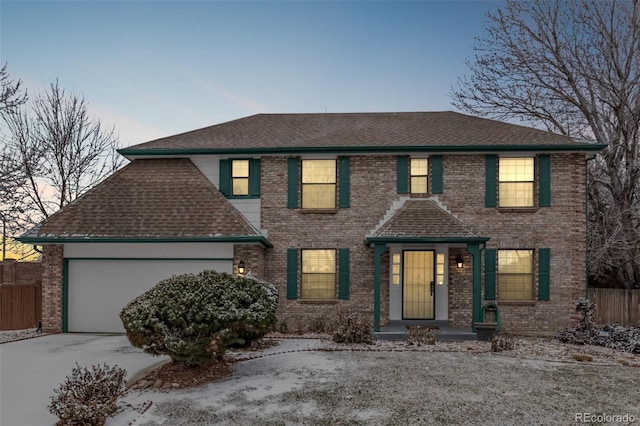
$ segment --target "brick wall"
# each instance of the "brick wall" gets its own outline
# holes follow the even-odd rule
[[[63,273],[63,245],[43,245],[42,264],[43,268],[42,281],[42,325],[44,331],[57,332],[62,331],[62,321]]]
[[[6,259],[2,262],[0,262],[0,285],[25,285],[40,284],[42,280],[42,266],[41,262],[18,262],[12,259]]]
[[[264,279],[265,277],[265,249],[259,245],[248,245],[235,245],[234,250],[233,273],[238,275],[238,264],[241,260],[244,261],[246,270],[244,274],[249,274],[254,277]]]
[[[393,202],[401,197],[396,193],[396,157],[391,155],[350,156],[351,208],[339,209],[333,214],[310,214],[297,209],[287,209],[287,156],[262,157],[261,222],[274,246],[265,257],[265,277],[276,285],[280,291],[279,320],[287,324],[288,330],[305,330],[335,316],[341,310],[356,310],[367,316],[373,316],[373,249],[364,244],[365,236],[379,223]],[[514,330],[553,331],[574,321],[573,302],[585,292],[585,219],[584,156],[580,154],[554,154],[551,158],[551,188],[552,207],[519,212],[484,207],[485,155],[448,155],[444,157],[444,193],[437,196],[451,212],[476,230],[478,235],[492,238],[487,246],[492,248],[527,249],[551,248],[551,300],[520,303],[498,303],[505,328]],[[287,248],[349,248],[351,257],[350,300],[323,301],[286,300]],[[470,326],[472,319],[472,259],[467,250],[450,248],[449,253],[449,319],[453,326]],[[383,326],[388,318],[388,254],[383,256],[382,308],[381,315]],[[463,254],[465,265],[462,271],[456,268],[455,256]]]

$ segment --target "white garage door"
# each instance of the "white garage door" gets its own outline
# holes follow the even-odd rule
[[[119,317],[120,310],[130,301],[162,280],[177,274],[202,272],[204,269],[232,273],[232,262],[225,260],[119,260],[86,259],[78,260],[70,259],[68,267],[68,285],[67,324],[69,332],[92,332],[123,333],[124,329]]]

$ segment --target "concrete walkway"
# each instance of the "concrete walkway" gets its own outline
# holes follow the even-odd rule
[[[64,334],[55,334],[42,337],[0,344],[0,426],[29,426],[54,425],[58,417],[49,413],[47,407],[54,392],[77,364],[81,367],[100,364],[116,365],[127,370],[127,378],[130,378],[139,371],[166,359],[166,357],[153,357],[131,346],[124,335]]]

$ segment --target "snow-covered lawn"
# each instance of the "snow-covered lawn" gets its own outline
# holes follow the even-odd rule
[[[603,348],[565,345],[547,339],[523,339],[514,351],[491,353],[487,342],[439,342],[434,346],[410,347],[403,343],[379,342],[375,345],[345,346],[321,339],[278,339],[274,345],[258,352],[234,352],[229,355],[237,359],[230,378],[191,389],[129,389],[120,401],[121,413],[107,421],[107,425],[231,425],[364,424],[368,425],[449,424],[571,424],[580,413],[631,416],[640,422],[640,357]],[[102,363],[124,367],[129,373],[128,378],[164,359],[149,356],[130,346],[125,337],[76,334],[58,334],[0,345],[0,426],[53,425],[56,419],[47,410],[48,399],[77,362],[81,366]]]
[[[516,350],[498,354],[490,352],[487,342],[442,342],[434,346],[410,347],[403,343],[380,342],[374,346],[351,346],[337,345],[325,340],[281,339],[278,344],[257,354],[235,353],[236,358],[253,357],[235,364],[231,378],[192,389],[176,390],[131,389],[122,401],[130,406],[106,424],[173,425],[296,425],[300,424],[321,425],[508,424],[571,424],[582,413],[619,415],[640,420],[640,390],[637,386],[640,375],[640,357],[603,348],[565,345],[546,339],[524,339]],[[590,357],[591,361],[580,363],[573,357],[578,354]]]

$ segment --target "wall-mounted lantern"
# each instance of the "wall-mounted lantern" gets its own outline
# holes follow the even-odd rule
[[[238,272],[240,275],[244,275],[246,271],[246,269],[244,261],[241,259],[238,264],[237,266]]]
[[[457,268],[463,268],[464,264],[463,263],[463,259],[461,255],[458,255],[456,258],[456,262]]]

